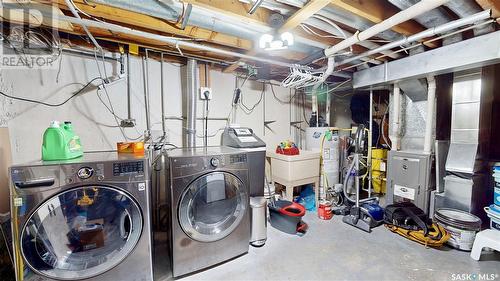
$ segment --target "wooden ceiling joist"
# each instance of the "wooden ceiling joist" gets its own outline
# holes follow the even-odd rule
[[[367,1],[351,0],[331,0],[331,4],[364,18],[374,23],[379,23],[401,11],[396,7],[384,0],[371,0]],[[392,27],[392,30],[406,36],[415,34],[426,29],[418,23],[412,20],[411,20]],[[434,48],[439,46],[435,43],[427,43],[426,46]]]
[[[493,10],[492,11],[492,17],[495,18],[499,18],[500,16],[500,1],[496,0],[476,0],[476,1],[484,10],[489,9]]]
[[[280,27],[279,32],[280,33],[293,30],[296,27],[312,16],[331,2],[331,0],[310,0],[305,6],[300,9],[287,19],[287,21]]]

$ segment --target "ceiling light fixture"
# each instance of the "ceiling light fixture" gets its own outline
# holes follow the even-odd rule
[[[285,32],[278,36],[277,36],[269,34],[263,34],[260,38],[259,43],[259,47],[262,49],[269,50],[267,51],[278,50],[286,49],[290,46],[294,44],[294,37],[292,33],[288,32]]]

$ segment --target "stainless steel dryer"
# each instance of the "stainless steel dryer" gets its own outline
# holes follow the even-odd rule
[[[236,149],[224,147],[210,147],[206,148],[179,149],[170,151],[167,156],[167,189],[171,202],[171,218],[170,249],[172,256],[173,277],[178,277],[234,258],[248,252],[250,235],[249,198],[248,165],[247,153]]]
[[[114,280],[129,280],[146,281],[153,280],[149,208],[150,203],[148,171],[148,161],[143,157],[120,155],[113,153],[87,153],[81,159],[57,162],[42,162],[21,166],[15,166],[10,169],[11,180],[10,189],[14,256],[17,280],[33,281],[37,280]]]

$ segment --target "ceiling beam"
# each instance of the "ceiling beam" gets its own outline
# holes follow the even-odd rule
[[[484,10],[491,9],[492,11],[492,17],[495,18],[499,18],[500,16],[500,1],[496,0],[476,0],[476,1]]]
[[[396,7],[384,0],[371,0],[367,1],[351,0],[331,0],[331,4],[364,18],[374,23],[379,23],[401,11]],[[406,36],[415,34],[426,29],[418,23],[412,20],[411,20],[392,27],[392,30]],[[434,48],[439,46],[435,43],[431,42],[432,43],[426,43],[426,46]]]
[[[287,21],[280,27],[279,32],[280,33],[293,30],[297,26],[302,23],[313,15],[326,6],[332,1],[330,0],[310,0],[304,7],[300,9],[287,19]]]

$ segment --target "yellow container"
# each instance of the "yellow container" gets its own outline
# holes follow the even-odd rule
[[[386,159],[387,157],[387,150],[383,149],[372,149],[372,159]]]
[[[377,159],[372,159],[372,171],[378,171],[385,172],[386,170],[386,165],[385,160]]]
[[[376,193],[380,193],[385,194],[386,192],[386,181],[384,180],[385,176],[385,172],[375,171],[376,170],[372,171],[372,183],[373,191]]]
[[[118,142],[117,145],[117,149],[118,153],[131,153],[144,155],[144,142]]]

